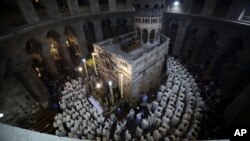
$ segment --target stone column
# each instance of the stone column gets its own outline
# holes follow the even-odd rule
[[[74,23],[73,25],[75,29],[77,29],[76,33],[77,35],[76,34],[77,37],[79,49],[80,49],[80,53],[82,57],[86,57],[87,56],[89,52],[88,51],[86,40],[86,39],[83,28],[82,23]]]
[[[192,8],[193,2],[193,0],[184,0],[183,7],[183,12],[188,13],[190,13]]]
[[[90,4],[91,12],[95,13],[96,12],[100,12],[100,9],[99,0],[89,0]]]
[[[150,35],[151,31],[147,30],[148,31],[147,44],[150,44]]]
[[[126,9],[129,10],[133,10],[133,0],[126,0]]]
[[[180,56],[181,54],[182,47],[186,36],[187,29],[189,24],[188,24],[189,22],[188,21],[180,20],[179,23],[178,30],[177,32],[175,41],[173,51],[173,55],[176,56]]]
[[[212,16],[213,13],[215,9],[217,2],[217,0],[205,0],[205,1],[202,11],[201,15],[204,16]]]
[[[51,18],[57,18],[61,17],[60,11],[58,6],[56,0],[41,0],[41,1],[46,8],[48,13]]]
[[[228,98],[227,98],[229,101],[233,98],[237,91],[240,87],[241,86],[245,83],[246,83],[245,81],[249,82],[250,62],[249,56],[249,52],[245,51],[243,51],[239,54],[238,55],[239,59],[237,63],[236,64],[235,68],[233,69],[232,70],[226,79],[226,81],[222,84],[221,89],[222,94],[224,94],[228,96]]]
[[[192,53],[190,61],[191,66],[192,65],[196,65],[197,62],[199,58],[200,52],[206,39],[207,33],[208,35],[208,28],[207,30],[206,25],[202,25],[205,27],[201,27],[201,25],[199,29],[198,27],[198,31],[195,36],[194,45],[192,49]]]
[[[39,22],[39,18],[33,5],[31,1],[32,0],[17,0],[17,3],[26,20],[28,24],[31,24]]]
[[[44,50],[40,52],[40,54],[43,59],[45,66],[54,78],[59,78],[60,76],[59,72],[58,71],[54,61],[50,53],[50,50],[48,49],[44,49]]]
[[[32,67],[31,62],[31,61],[18,57],[14,58],[12,58],[9,64],[9,67],[10,69],[16,77],[24,86],[31,95],[39,102],[41,106],[45,108],[48,107],[49,94],[46,88],[43,84],[41,80],[36,73]]]
[[[109,11],[116,11],[117,9],[116,0],[108,0],[109,7]]]
[[[249,92],[250,94],[250,84],[248,84],[238,95],[233,101],[226,109],[223,114],[224,118],[228,123],[233,124],[234,121],[235,123],[236,118],[240,116],[239,115],[244,111],[249,113],[248,108],[250,105],[249,101],[250,97]],[[236,124],[238,123],[242,123],[244,121],[238,121],[237,119]],[[244,117],[245,119],[247,118],[245,117]],[[243,118],[242,116],[241,118]]]
[[[229,37],[222,31],[221,31],[219,39],[216,42],[217,48],[213,57],[213,59],[212,59],[209,67],[208,70],[209,77],[211,77],[215,74],[217,69],[218,69],[222,62],[228,49],[227,48],[229,40]]]
[[[141,35],[140,36],[141,44],[144,44],[143,37],[143,31],[144,30],[140,29]]]
[[[160,35],[160,33],[158,33],[159,31],[155,31],[154,39],[153,43],[156,43],[157,41],[158,34]]]
[[[44,62],[45,66],[53,77],[55,78],[59,78],[60,76],[60,74],[57,69],[55,62],[52,57],[50,51],[50,47],[45,38],[47,36],[43,35],[41,36],[36,37],[38,38],[38,39],[42,44],[42,50],[39,51],[39,53],[41,56]]]
[[[70,53],[66,45],[66,37],[65,39],[64,35],[61,34],[60,38],[57,42],[59,46],[59,47],[62,51],[63,57],[64,60],[67,65],[67,66],[72,67],[73,67],[73,64],[71,58]]]
[[[246,6],[248,5],[249,1],[247,0],[233,0],[233,1],[230,7],[226,16],[226,19],[233,20],[238,20],[238,19]]]
[[[95,21],[92,21],[94,25],[95,34],[96,38],[97,43],[98,42],[103,40],[103,32],[102,28],[101,21],[97,20],[93,20]]]
[[[68,5],[70,13],[72,14],[70,15],[76,15],[80,14],[79,5],[78,4],[78,0],[67,0]]]
[[[158,31],[158,35],[157,42],[160,43],[161,39],[161,31]]]

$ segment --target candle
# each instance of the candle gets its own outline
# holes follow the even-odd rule
[[[120,87],[121,91],[120,89],[121,96],[121,99],[123,99],[123,74],[120,74]]]
[[[86,59],[83,59],[84,66],[86,73],[88,79],[88,72],[86,64]]]
[[[90,84],[92,91],[94,90],[92,82],[90,82]]]
[[[112,81],[109,81],[109,87],[111,96],[111,100],[112,104],[114,103],[114,99],[112,85]]]
[[[93,76],[94,82],[96,85],[97,83],[95,76]]]
[[[92,53],[92,55],[94,66],[95,73],[97,76],[97,71],[96,64],[94,56],[94,53]]]

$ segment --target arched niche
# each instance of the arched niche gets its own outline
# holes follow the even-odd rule
[[[39,77],[44,77],[42,76],[47,75],[47,72],[46,67],[45,67],[43,58],[41,54],[42,50],[42,45],[38,40],[34,39],[29,39],[26,43],[25,48],[26,52],[30,57],[32,61],[32,66]]]
[[[141,32],[139,28],[137,26],[136,31],[136,39],[140,40],[141,38]]]
[[[159,32],[156,33],[155,29],[151,30],[149,37],[150,43],[154,43],[156,38],[156,34]]]
[[[143,29],[142,32],[142,40],[144,44],[148,42],[148,34],[149,34],[147,29]]]
[[[93,51],[93,47],[92,44],[96,42],[95,29],[93,23],[91,21],[87,21],[86,24],[83,25],[83,29],[85,34],[86,41],[87,43],[88,51],[91,52]]]
[[[72,60],[74,64],[74,65],[78,65],[79,64],[80,56],[80,52],[78,40],[76,30],[71,26],[67,25],[64,30],[64,32],[66,36],[67,40],[66,41],[66,45],[68,49]]]
[[[103,32],[103,38],[106,39],[113,37],[113,29],[111,25],[111,21],[108,19],[104,19],[104,21],[103,19],[101,23]]]
[[[57,62],[61,60],[62,60],[62,50],[60,46],[60,35],[57,31],[53,30],[51,30],[47,32],[47,36],[46,37],[48,45],[50,49],[50,53],[51,53],[53,59]]]

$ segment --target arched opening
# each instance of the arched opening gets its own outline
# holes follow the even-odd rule
[[[157,40],[161,41],[160,40],[161,29],[158,29],[156,40]]]
[[[26,42],[26,52],[31,56],[33,64],[32,65],[35,71],[40,78],[44,85],[46,87],[50,94],[49,101],[49,103],[51,106],[58,105],[59,100],[60,96],[60,90],[61,92],[60,86],[59,88],[60,83],[52,73],[51,70],[52,69],[54,64],[50,62],[49,56],[45,55],[43,55],[47,53],[43,51],[42,46],[42,45],[38,40],[34,39],[31,39]]]
[[[116,21],[117,25],[116,29],[114,33],[116,36],[119,35],[124,34],[128,32],[128,28],[129,28],[127,25],[127,20],[120,18],[122,19],[119,19]]]
[[[139,28],[137,26],[136,31],[136,39],[139,40],[141,39],[141,32]]]
[[[107,38],[113,37],[112,26],[111,25],[111,21],[109,19],[105,19],[100,23],[102,24],[103,36],[104,39],[109,39]]]
[[[149,9],[150,7],[150,6],[147,2],[144,6],[145,9]]]
[[[91,11],[90,6],[89,0],[78,0],[79,9],[81,13],[88,12],[90,12]]]
[[[148,41],[148,30],[147,29],[143,29],[142,33],[142,37],[143,43],[147,43]]]
[[[67,38],[66,45],[69,50],[71,57],[72,60],[75,66],[76,64],[76,66],[81,62],[79,62],[81,58],[80,51],[78,43],[78,40],[76,36],[76,32],[74,28],[70,26],[66,26],[65,29],[65,34]]]
[[[166,28],[167,34],[167,36],[171,38],[169,45],[169,54],[172,54],[173,49],[176,37],[177,32],[178,30],[178,26],[179,26],[177,21],[174,19],[170,19],[167,25],[167,30]]]
[[[61,74],[64,74],[64,67],[66,66],[64,61],[63,60],[63,54],[62,49],[59,43],[60,35],[54,30],[50,30],[47,34],[47,41],[50,48],[50,53],[53,59],[54,60],[58,70]]]
[[[187,29],[186,34],[183,45],[181,52],[184,58],[186,58],[183,60],[189,61],[191,58],[192,54],[192,50],[194,46],[194,44],[195,34],[196,34],[198,30],[195,26],[191,24]]]
[[[41,20],[49,18],[49,15],[46,8],[42,2],[37,0],[32,0],[33,5],[36,11],[36,12],[40,19]]]
[[[44,65],[42,55],[41,57],[40,53],[42,50],[42,46],[40,42],[38,40],[34,39],[31,39],[26,42],[26,50],[27,54],[31,57],[32,61],[32,66],[36,72],[39,77],[42,77],[47,74],[46,69],[45,71],[45,67]]]
[[[149,39],[150,41],[150,43],[154,43],[156,38],[156,32],[154,28],[153,30],[151,30]]]
[[[59,10],[62,16],[69,16],[70,14],[69,8],[66,0],[56,0]]]
[[[92,22],[89,21],[85,24],[84,24],[83,28],[85,35],[86,40],[88,49],[89,52],[93,52],[93,48],[92,44],[96,42],[95,31],[94,26]]]
[[[201,51],[199,56],[200,56],[199,62],[204,70],[208,69],[208,65],[209,66],[213,56],[213,54],[216,50],[216,40],[217,34],[213,29],[209,29],[208,31],[208,35],[206,37],[206,45],[205,43]]]
[[[108,0],[99,0],[100,10],[101,11],[108,11],[109,9]]]

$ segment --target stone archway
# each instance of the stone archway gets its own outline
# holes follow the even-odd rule
[[[151,30],[149,37],[149,39],[150,43],[154,43],[156,40],[156,35],[157,33],[158,35],[158,31],[156,34],[156,32],[154,28],[153,30]]]
[[[117,25],[116,30],[114,33],[114,34],[119,35],[124,34],[128,32],[128,28],[129,28],[127,25],[127,20],[121,18],[121,19],[116,20]]]
[[[96,38],[94,24],[92,22],[88,21],[87,20],[86,24],[83,25],[83,29],[85,34],[88,50],[90,52],[94,51],[93,50],[93,48],[92,44],[96,42]]]
[[[136,31],[136,39],[140,40],[141,38],[141,32],[139,28],[137,26]]]
[[[48,31],[47,35],[46,39],[47,37],[47,41],[50,47],[50,52],[52,56],[55,61],[58,61],[62,59],[62,49],[60,48],[59,41],[60,36],[55,30],[51,30],[49,31]]]
[[[76,30],[72,27],[68,25],[67,25],[64,30],[64,32],[66,36],[67,40],[66,41],[66,45],[69,51],[72,61],[75,66],[79,65],[80,62],[79,62],[81,58],[80,50],[78,41],[77,36]]]
[[[26,42],[26,46],[25,46],[27,54],[31,57],[32,61],[32,66],[36,72],[39,77],[43,77],[44,75],[48,75],[43,59],[40,53],[42,50],[42,45],[38,40],[34,39],[31,39]]]
[[[58,32],[54,30],[51,30],[47,32],[47,41],[50,48],[50,52],[54,60],[59,71],[59,72],[63,73],[67,70],[70,70],[71,66],[72,68],[73,66],[70,54],[68,50],[66,45],[65,40],[61,39],[63,38]]]
[[[44,49],[42,44],[36,39],[32,38],[34,39],[30,39],[26,42],[26,46],[25,46],[27,54],[30,56],[31,56],[32,62],[33,64],[32,65],[34,69],[38,75],[41,79],[52,79],[57,78],[61,75],[58,72],[58,71],[50,53],[47,49]]]
[[[191,58],[192,54],[192,50],[194,46],[194,43],[195,35],[198,31],[197,27],[195,25],[191,24],[191,26],[190,24],[188,28],[187,26],[186,34],[184,40],[183,47],[182,45],[181,53],[185,59],[185,60],[189,61]]]
[[[167,33],[167,36],[171,38],[169,45],[169,54],[172,54],[175,41],[179,26],[178,21],[177,21],[174,19],[170,19],[169,23],[167,25],[167,31],[166,29]]]
[[[104,19],[103,21],[102,19],[101,26],[102,24],[103,35],[103,39],[107,39],[113,37],[112,26],[111,25],[111,21],[108,19]]]
[[[147,29],[143,29],[142,32],[142,40],[145,45],[148,41],[148,34],[149,34]]]

